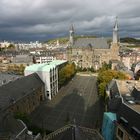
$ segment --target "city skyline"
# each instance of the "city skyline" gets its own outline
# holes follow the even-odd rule
[[[140,29],[139,25],[140,23],[139,10],[140,0],[119,0],[115,1],[111,0],[106,1],[102,0],[84,0],[86,1],[78,0],[72,0],[68,2],[64,0],[35,0],[34,2],[30,0],[20,1],[22,0],[15,0],[11,1],[5,0],[0,0],[0,40],[22,40],[26,41],[31,40],[46,40],[52,38],[64,36],[68,36],[69,32],[68,33],[69,27],[73,22],[77,34],[84,35],[111,36],[112,36],[112,30],[116,16],[118,16],[119,24],[119,35],[122,37],[139,37]]]

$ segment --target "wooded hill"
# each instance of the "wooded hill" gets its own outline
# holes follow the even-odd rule
[[[49,40],[44,42],[44,43],[51,44],[56,44],[56,43],[58,39],[60,44],[64,44],[68,43],[69,39],[68,37],[62,37],[60,38],[51,39]],[[96,36],[91,36],[85,35],[87,36],[81,35],[83,36],[74,36],[74,40],[77,40],[79,38],[96,38]]]
[[[125,43],[140,44],[140,40],[138,39],[127,37],[124,38],[120,38],[120,42]]]

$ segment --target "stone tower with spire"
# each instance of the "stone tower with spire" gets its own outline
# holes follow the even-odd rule
[[[72,53],[72,49],[74,44],[74,30],[73,23],[70,27],[69,34],[69,41],[67,49],[67,60],[71,61],[71,60],[72,56],[71,58]]]
[[[73,24],[72,24],[69,31],[70,35],[69,36],[69,44],[72,46],[74,43],[74,29]]]
[[[113,33],[113,44],[117,44],[118,42],[118,17],[116,17],[115,26],[114,24]]]
[[[120,60],[119,53],[120,45],[119,41],[118,28],[118,17],[116,17],[115,26],[114,24],[113,31],[113,36],[111,46],[111,53],[110,56],[111,54],[111,59],[116,60]]]

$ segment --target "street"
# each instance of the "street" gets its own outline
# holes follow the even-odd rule
[[[84,76],[76,75],[69,83],[69,84],[61,88],[57,95],[50,101],[46,101],[43,103],[30,115],[33,123],[41,128],[45,128],[45,129],[53,131],[69,123],[74,123],[78,125],[90,128],[99,128],[101,125],[102,116],[103,108],[98,98],[96,86],[96,77],[90,76]]]

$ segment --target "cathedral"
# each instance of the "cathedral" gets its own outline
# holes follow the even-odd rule
[[[113,38],[111,44],[108,44],[106,39],[102,38],[98,38],[84,37],[75,39],[74,36],[74,28],[72,25],[69,32],[70,32],[69,41],[69,45],[67,49],[67,57],[68,61],[74,62],[78,67],[85,68],[90,68],[92,67],[97,70],[98,69],[101,67],[104,62],[109,63],[110,60],[120,60],[119,54],[120,42],[119,44],[118,33],[118,24],[117,17],[115,23],[113,30]]]

